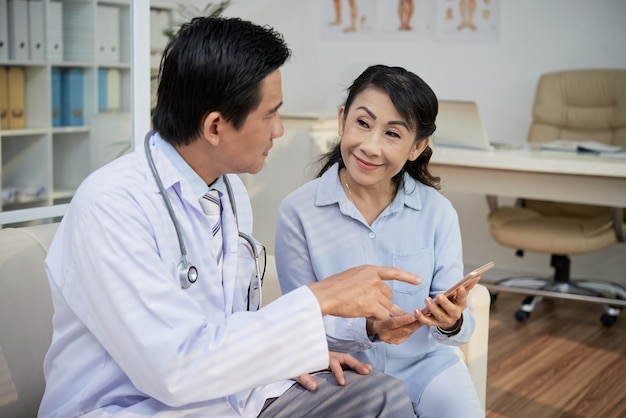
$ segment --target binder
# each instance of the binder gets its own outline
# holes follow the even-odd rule
[[[107,70],[104,68],[98,68],[98,112],[107,112],[108,108],[107,88]]]
[[[0,129],[9,129],[9,109],[8,86],[8,75],[6,67],[0,67]]]
[[[46,56],[48,61],[63,61],[64,48],[63,39],[63,4],[60,2],[50,1],[47,5],[48,8],[47,19]]]
[[[107,101],[108,99],[107,108],[107,112],[119,112],[121,109],[120,97],[121,93],[121,88],[120,71],[117,69],[107,69]]]
[[[61,89],[61,72],[60,68],[56,67],[52,67],[51,72],[51,86],[52,108],[52,126],[57,127],[62,125],[61,106],[62,108]]]
[[[119,8],[113,6],[109,6],[97,5],[96,29],[95,33],[96,39],[96,57],[98,62],[105,63],[119,63],[120,59],[120,13]]]
[[[21,129],[25,128],[25,75],[23,67],[8,67],[8,93],[9,110],[8,114],[9,122],[9,129]]]
[[[44,47],[44,17],[43,0],[28,0],[28,19],[29,41],[29,48],[30,60],[41,62],[45,60]]]
[[[29,61],[29,42],[28,19],[28,2],[25,0],[8,0],[9,40],[9,59],[17,61]]]
[[[9,58],[9,36],[8,25],[8,9],[7,0],[0,0],[0,61],[7,61]]]
[[[63,126],[80,126],[84,124],[83,89],[83,73],[81,68],[64,68],[61,73],[61,114]]]

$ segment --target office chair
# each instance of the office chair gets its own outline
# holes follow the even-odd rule
[[[496,282],[494,287],[517,287],[539,290],[534,296],[530,291],[514,317],[520,322],[525,321],[544,295],[559,297],[552,293],[542,295],[541,291],[556,292],[562,296],[575,295],[573,299],[593,301],[597,297],[626,300],[626,288],[618,284],[599,280],[570,280],[570,256],[596,251],[626,239],[624,224],[626,220],[624,208],[614,208],[524,199],[517,199],[515,206],[497,206],[491,210],[488,219],[491,235],[499,244],[516,249],[518,256],[523,256],[524,251],[550,254],[554,275],[551,279],[532,277],[517,277],[504,279]],[[626,69],[595,69],[557,72],[541,75],[537,85],[534,100],[532,121],[528,135],[528,143],[540,143],[559,139],[588,140],[626,147]],[[611,326],[616,320],[621,309],[609,303],[600,319],[604,326]],[[492,293],[493,301],[498,293]]]

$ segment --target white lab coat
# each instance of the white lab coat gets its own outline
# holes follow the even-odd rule
[[[53,340],[45,361],[46,389],[40,410],[40,417],[106,416],[256,416],[266,398],[281,395],[293,382],[289,378],[328,366],[328,353],[322,317],[317,301],[308,288],[298,289],[256,312],[245,312],[245,299],[252,267],[251,260],[238,257],[238,234],[229,200],[223,197],[224,275],[218,273],[213,254],[211,228],[198,202],[199,177],[180,159],[166,156],[174,149],[157,137],[153,137],[151,147],[154,160],[177,217],[191,262],[198,268],[199,280],[187,290],[181,289],[177,269],[181,256],[176,233],[149,167],[143,147],[93,173],[79,188],[50,248],[46,263],[55,308]],[[250,235],[252,228],[252,213],[246,190],[237,176],[230,176],[237,205],[240,229]]]

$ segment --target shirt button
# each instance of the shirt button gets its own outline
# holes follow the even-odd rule
[[[370,239],[371,237],[372,239],[376,237],[376,234],[374,232],[370,232],[369,235]]]

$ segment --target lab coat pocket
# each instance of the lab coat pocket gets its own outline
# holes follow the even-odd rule
[[[394,254],[393,259],[393,266],[412,273],[416,274],[422,278],[422,282],[427,284],[431,282],[428,278],[432,276],[433,264],[433,256],[431,248],[421,248],[408,253]],[[396,292],[413,295],[418,293],[423,286],[424,285],[414,285],[400,281],[392,281],[392,289]]]

